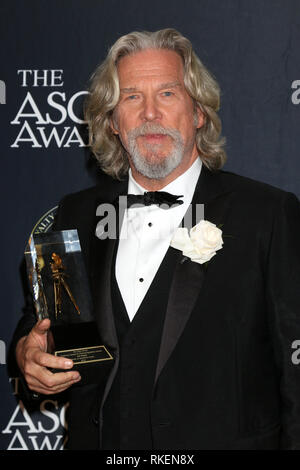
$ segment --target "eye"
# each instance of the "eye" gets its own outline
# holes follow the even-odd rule
[[[129,100],[133,100],[138,98],[138,95],[130,95],[126,98]]]
[[[162,94],[167,97],[169,97],[173,95],[174,93],[170,91],[164,91]]]

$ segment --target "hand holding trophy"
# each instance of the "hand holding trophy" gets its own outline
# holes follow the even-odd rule
[[[36,340],[40,341],[45,328],[48,334],[47,351],[42,352],[47,354],[47,365],[49,373],[57,372],[54,376],[59,376],[60,365],[64,368],[72,366],[72,370],[80,372],[81,384],[96,383],[103,380],[111,366],[113,359],[106,346],[102,344],[94,317],[88,280],[82,256],[77,230],[67,230],[65,231],[49,232],[31,235],[25,253],[29,282],[33,298],[38,323],[31,333],[24,341],[33,341],[34,335]],[[67,379],[78,380],[80,376],[75,374]],[[49,319],[51,323],[43,321],[45,319]]]
[[[30,393],[32,398],[39,398],[39,394],[47,395],[60,393],[64,391],[72,385],[79,382],[81,379],[79,372],[72,370],[73,366],[73,361],[63,357],[57,357],[51,354],[47,353],[48,347],[48,334],[50,327],[50,319],[45,319],[38,321],[29,334],[19,340],[16,351],[17,362],[29,388],[34,393]],[[62,371],[58,373],[53,373],[52,370],[53,369]]]

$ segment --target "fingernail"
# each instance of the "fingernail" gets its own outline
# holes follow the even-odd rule
[[[73,365],[72,361],[68,360],[69,361],[65,361],[65,366],[69,368],[71,368]]]

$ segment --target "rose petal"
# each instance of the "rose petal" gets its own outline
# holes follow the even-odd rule
[[[192,258],[190,259],[194,262],[200,263],[198,264],[203,264],[207,262],[214,256],[215,256],[216,253],[211,253],[210,256],[209,255],[206,259],[205,257]]]
[[[177,229],[172,239],[170,244],[173,248],[178,249],[182,251],[186,249],[193,249],[193,246],[188,233],[188,229],[186,228],[177,228]]]

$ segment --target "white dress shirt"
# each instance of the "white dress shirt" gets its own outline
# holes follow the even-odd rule
[[[120,235],[115,267],[116,279],[129,317],[131,321],[136,313],[151,284],[170,245],[171,240],[176,229],[180,224],[191,202],[202,165],[201,158],[197,158],[190,168],[176,179],[160,190],[176,195],[182,195],[184,203],[173,208],[163,209],[156,205],[145,206],[136,208],[133,207],[125,210]],[[143,194],[147,190],[137,183],[129,169],[128,194]]]

